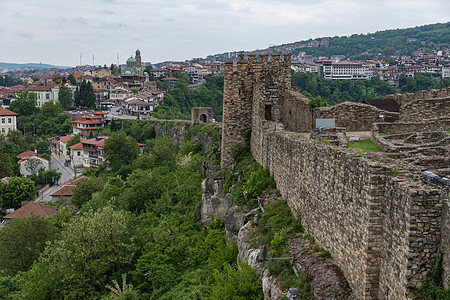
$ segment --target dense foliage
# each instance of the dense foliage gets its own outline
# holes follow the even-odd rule
[[[314,73],[294,73],[292,76],[292,86],[300,88],[301,92],[309,98],[314,99],[320,96],[322,100],[331,105],[334,105],[346,101],[359,102],[365,99],[371,99],[382,98],[387,95],[397,93],[396,89],[392,87],[389,83],[382,81],[375,77],[370,80],[359,80],[355,81],[349,80],[328,80]],[[407,92],[416,92],[420,90],[439,89],[450,86],[450,77],[445,79],[428,74],[415,73],[414,77],[408,77],[401,75],[399,81],[399,88],[402,93]]]
[[[79,85],[74,93],[74,103],[76,107],[94,108],[95,106],[95,95],[93,89],[93,87],[90,81],[83,80],[83,82]]]
[[[201,87],[194,89],[189,88],[186,80],[180,79],[173,88],[169,88],[168,83],[164,85],[159,84],[159,87],[168,90],[164,98],[164,105],[156,107],[152,116],[162,119],[190,119],[191,108],[209,106],[213,108],[215,119],[220,121],[222,117],[223,85],[223,76],[215,76],[209,75],[205,77],[206,82]]]
[[[307,47],[296,49],[293,53],[305,52],[310,55],[317,56],[345,55],[348,58],[354,59],[374,57],[380,53],[383,57],[387,55],[410,55],[415,51],[419,50],[428,51],[435,49],[440,49],[439,43],[450,44],[450,38],[449,32],[450,28],[450,23],[436,24],[421,26],[413,28],[389,30],[366,34],[354,34],[350,36],[332,37],[329,42],[330,46],[317,48]],[[414,38],[418,41],[408,41],[407,38]],[[365,53],[371,53],[365,56],[360,54]],[[312,41],[312,40],[302,42],[302,43]],[[420,42],[425,42],[425,46]]]
[[[255,271],[241,261],[238,266],[236,245],[229,244],[225,234],[223,220],[213,220],[207,228],[199,225],[197,212],[201,201],[201,166],[208,154],[201,145],[202,141],[218,141],[220,137],[218,127],[197,125],[186,129],[185,138],[180,148],[167,138],[150,138],[145,141],[148,151],[130,163],[130,173],[123,173],[122,166],[116,171],[99,168],[99,172],[85,172],[92,177],[75,188],[75,200],[82,210],[74,217],[55,217],[59,234],[54,238],[42,238],[50,241],[45,248],[38,248],[39,255],[28,256],[30,261],[36,260],[32,266],[28,262],[22,273],[1,274],[0,279],[0,289],[8,298],[21,297],[36,299],[71,298],[131,297],[149,299],[262,299],[261,283]],[[133,131],[138,139],[143,139],[141,134],[150,123],[126,122],[122,125],[127,131],[140,126],[140,130]],[[120,129],[110,128],[109,133],[116,136],[120,133]],[[222,295],[225,290],[229,295]]]

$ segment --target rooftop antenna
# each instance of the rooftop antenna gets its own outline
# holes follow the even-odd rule
[[[80,54],[80,67],[82,64],[82,51]]]
[[[117,52],[117,65],[119,68],[119,55]]]
[[[93,59],[92,57],[93,61],[93,64],[92,64],[94,68],[95,64],[94,53],[93,55]]]

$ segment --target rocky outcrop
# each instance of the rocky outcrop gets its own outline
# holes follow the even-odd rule
[[[205,179],[202,183],[202,193],[201,216],[201,223],[206,226],[211,220],[211,215],[215,218],[224,218],[225,214],[231,206],[232,203],[230,198],[225,197],[222,190],[224,182],[222,179],[215,180],[211,179]]]
[[[252,223],[248,222],[240,228],[238,235],[237,241],[238,251],[238,255],[241,260],[247,262],[251,266],[257,269],[258,272],[262,278],[262,285],[264,297],[265,300],[276,300],[281,298],[284,294],[277,285],[277,281],[275,277],[269,275],[268,270],[264,268],[262,263],[258,261],[258,257],[261,249],[255,249],[248,243],[249,239],[248,235],[251,230],[251,224]]]

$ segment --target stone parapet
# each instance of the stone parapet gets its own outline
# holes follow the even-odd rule
[[[296,216],[301,219],[306,231],[313,236],[320,245],[331,252],[334,261],[342,269],[356,296],[360,299],[386,298],[407,299],[409,291],[425,281],[425,274],[430,268],[441,241],[440,235],[442,204],[447,195],[440,190],[413,180],[408,176],[419,178],[420,169],[409,166],[393,165],[393,161],[385,158],[363,157],[354,154],[356,150],[323,145],[317,145],[303,138],[301,134],[285,131],[283,124],[264,124],[258,128],[253,128],[252,145],[252,152],[256,160],[263,165],[269,167],[283,196],[287,199],[290,206]],[[401,175],[391,176],[394,169]]]

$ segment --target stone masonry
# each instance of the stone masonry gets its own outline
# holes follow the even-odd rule
[[[258,62],[250,55],[247,62],[242,55],[237,64],[237,72],[233,72],[233,63],[227,63],[225,73],[222,155],[222,167],[229,168],[233,162],[232,149],[235,144],[244,141],[245,132],[252,129],[251,148],[253,156],[261,165],[269,167],[283,196],[288,202],[294,214],[300,219],[307,232],[312,235],[321,246],[331,252],[334,261],[342,270],[358,299],[409,299],[411,290],[420,286],[426,279],[426,273],[431,269],[437,249],[449,247],[444,245],[449,233],[442,228],[442,219],[448,212],[443,208],[448,200],[448,190],[423,183],[419,180],[421,169],[413,165],[403,164],[393,159],[373,155],[362,155],[355,149],[315,143],[298,132],[312,130],[311,110],[294,117],[296,121],[289,119],[289,114],[307,107],[307,101],[301,96],[297,98],[290,86],[290,57],[286,54],[282,65],[279,55],[272,55],[272,62],[268,63],[268,55],[261,55]],[[448,264],[448,253],[444,253],[444,265]]]

